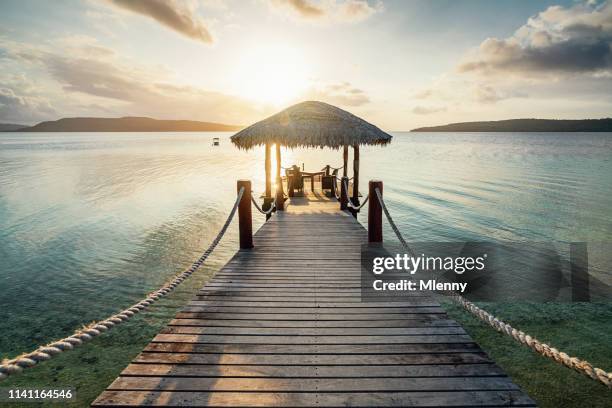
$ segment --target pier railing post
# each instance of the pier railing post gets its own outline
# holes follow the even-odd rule
[[[276,196],[276,210],[280,211],[284,211],[284,194],[282,186],[282,179],[278,177],[277,181]]]
[[[253,248],[252,220],[251,201],[251,180],[238,180],[237,185],[237,193],[244,187],[244,191],[238,206],[239,226],[239,235],[240,249],[249,249]]]
[[[344,176],[341,178],[340,193],[340,209],[343,210],[347,210],[348,208],[348,190],[347,192],[345,186],[348,186],[348,177]]]
[[[369,183],[369,194],[368,217],[368,242],[372,243],[377,242],[383,242],[382,221],[382,208],[376,193],[376,189],[378,188],[382,197],[383,191],[383,181],[371,180]]]

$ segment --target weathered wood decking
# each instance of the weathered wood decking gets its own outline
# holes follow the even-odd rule
[[[455,321],[449,319],[438,303],[427,296],[415,296],[407,302],[360,303],[360,245],[366,241],[366,231],[352,216],[339,211],[337,202],[312,195],[308,198],[293,198],[285,212],[275,214],[255,235],[255,249],[238,252],[195,297],[96,400],[93,406],[271,406],[294,407],[393,406],[462,407],[534,406],[533,402],[496,366]]]

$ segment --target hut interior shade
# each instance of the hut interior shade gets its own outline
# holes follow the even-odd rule
[[[292,106],[280,112],[254,124],[240,131],[231,137],[232,142],[239,148],[249,149],[256,146],[274,143],[289,147],[327,147],[337,149],[344,146],[367,145],[383,145],[391,142],[392,136],[370,123],[338,107],[320,101],[306,101]]]

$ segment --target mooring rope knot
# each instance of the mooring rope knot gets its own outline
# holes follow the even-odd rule
[[[585,361],[562,352],[515,328],[486,311],[477,306],[457,293],[444,293],[445,295],[459,303],[463,308],[484,322],[488,324],[496,330],[513,338],[520,343],[529,347],[540,354],[577,371],[589,377],[602,383],[612,389],[612,373],[606,371],[592,366],[589,362]],[[411,256],[414,256],[412,252],[392,218],[386,206],[378,187],[375,191],[384,213],[393,231],[406,250],[409,251]]]
[[[233,207],[219,232],[204,253],[186,270],[176,276],[157,290],[150,293],[142,300],[118,313],[111,316],[102,321],[90,323],[70,336],[40,347],[33,351],[9,360],[4,360],[0,365],[0,381],[5,380],[9,376],[19,373],[25,368],[33,367],[40,362],[48,360],[52,357],[89,341],[132,317],[171,292],[181,283],[195,272],[214,250],[226,232],[235,214],[240,201],[244,193],[244,186],[239,191]]]

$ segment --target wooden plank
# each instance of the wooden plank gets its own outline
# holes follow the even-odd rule
[[[245,319],[241,320],[227,319],[193,319],[175,318],[169,324],[169,326],[219,327],[264,327],[287,328],[372,328],[389,327],[393,328],[414,327],[461,327],[453,320],[440,318],[434,315],[428,315],[429,317],[421,319],[416,318],[410,319],[382,320],[334,320],[330,321],[312,320],[300,320],[296,321],[278,320],[263,320]]]
[[[219,392],[131,391],[104,391],[92,406],[171,406],[246,407],[311,407],[315,406],[336,407],[346,407],[349,402],[351,407],[371,407],[375,406],[402,407],[408,406],[421,407],[535,407],[533,401],[520,391],[467,391],[445,392],[356,392],[348,393],[258,392]]]
[[[389,309],[393,309],[405,307],[435,307],[439,304],[427,298],[419,298],[408,301],[388,302],[369,302],[365,303],[359,302],[327,302],[311,301],[313,302],[297,301],[292,302],[288,301],[282,302],[258,301],[228,301],[206,300],[194,300],[188,303],[188,306],[217,307],[235,307],[260,308],[267,309],[271,307],[279,309],[279,311],[283,309],[304,309],[317,308],[326,310],[329,309],[334,309],[340,312],[346,309]]]
[[[447,335],[466,334],[465,330],[459,326],[442,327],[402,328],[375,327],[361,328],[318,328],[320,327],[310,328],[301,327],[295,328],[282,327],[280,328],[274,327],[270,328],[262,327],[204,327],[182,326],[167,326],[159,332],[163,334],[195,334],[218,335],[238,335],[299,336],[364,336],[375,335],[388,336],[411,335]]]
[[[413,308],[410,312],[396,313],[382,313],[354,314],[336,313],[322,314],[314,316],[310,313],[282,313],[284,314],[266,313],[236,312],[207,312],[195,311],[197,312],[183,311],[177,313],[177,318],[219,319],[252,320],[269,320],[302,321],[311,321],[314,317],[318,321],[331,321],[354,320],[364,321],[381,320],[402,320],[422,316],[432,316],[436,314],[442,318],[447,316],[442,308]]]
[[[282,335],[276,336],[244,335],[200,335],[178,334],[168,334],[158,333],[152,341],[157,342],[190,343],[245,344],[295,345],[304,344],[311,344],[326,345],[335,344],[339,345],[356,344],[388,344],[435,343],[452,343],[471,342],[470,336],[460,334],[452,335],[415,335],[407,336],[403,335],[393,336],[381,336],[371,335],[359,336],[355,335],[351,336],[286,336]]]
[[[471,365],[480,364],[484,366],[493,364],[486,354],[479,352],[469,352],[428,354],[424,352],[409,354],[285,354],[280,359],[278,354],[267,354],[193,353],[149,352],[143,352],[134,359],[133,363],[186,364],[237,365],[364,365],[433,365],[442,367],[442,371],[448,376],[455,368],[445,366]],[[490,369],[499,370],[496,366]],[[346,371],[351,372],[350,366]]]
[[[191,372],[191,378],[184,374],[177,374],[180,378],[169,376],[121,376],[107,388],[111,390],[129,389],[134,390],[162,390],[185,391],[234,392],[238,391],[247,392],[259,391],[276,392],[374,392],[397,391],[434,391],[438,392],[478,390],[518,390],[517,386],[506,377],[453,377],[427,378],[427,370],[422,368],[422,374],[417,373],[417,377],[407,377],[410,381],[403,378],[376,378],[375,374],[368,378],[337,378],[333,375],[338,369],[332,372],[332,378],[307,378],[316,376],[316,367],[298,367],[284,366],[274,371],[273,366],[253,367],[245,369],[243,376],[241,370],[234,367],[224,367],[241,378],[210,377],[206,374],[214,374],[214,366],[197,366],[195,370],[187,370],[187,366],[177,365],[170,368],[180,373]],[[247,375],[256,371],[262,368],[263,374],[270,373],[269,378],[258,378]],[[293,374],[310,370],[310,376]],[[151,366],[152,365],[131,365],[126,371],[135,366]],[[159,366],[154,366],[149,369],[154,372]],[[395,372],[386,367],[385,372]],[[202,375],[198,375],[198,370],[202,370]],[[140,370],[146,373],[146,367]]]
[[[227,313],[231,312],[261,314],[302,314],[311,315],[316,314],[320,315],[329,314],[345,314],[343,315],[358,314],[364,315],[371,314],[375,314],[379,315],[413,313],[418,310],[428,313],[434,313],[442,309],[438,307],[428,306],[415,306],[406,307],[345,307],[341,308],[325,307],[259,307],[237,306],[187,306],[181,310],[187,312]]]
[[[145,351],[160,352],[205,353],[256,354],[270,354],[280,356],[287,354],[326,354],[330,355],[359,354],[414,354],[482,352],[473,341],[461,343],[426,343],[404,344],[375,344],[327,345],[323,348],[318,345],[306,344],[277,345],[265,344],[208,344],[165,342],[152,342],[145,347]]]

